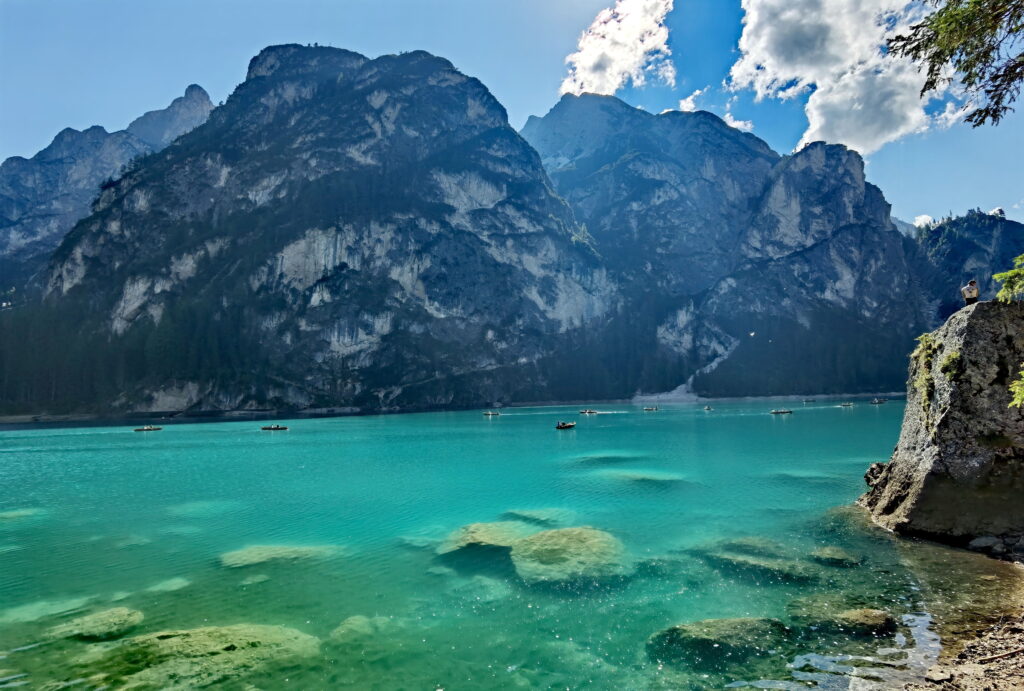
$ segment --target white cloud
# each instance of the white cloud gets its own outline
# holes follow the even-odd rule
[[[722,119],[730,126],[743,131],[748,132],[752,131],[754,127],[753,122],[748,120],[739,120],[734,117],[728,109],[727,109]]]
[[[744,26],[739,45],[741,55],[730,71],[730,89],[753,89],[758,100],[768,97],[787,99],[810,93],[805,108],[809,124],[798,146],[818,140],[845,144],[868,155],[887,143],[935,125],[948,126],[964,116],[957,113],[957,105],[931,118],[925,111],[926,102],[918,97],[925,78],[910,61],[886,56],[882,51],[887,38],[900,32],[922,16],[923,5],[917,0],[743,0]],[[951,92],[946,88],[937,95],[947,100]]]
[[[698,89],[685,98],[680,100],[678,108],[680,111],[687,112],[692,112],[697,110],[696,99],[704,93],[706,89]]]
[[[673,6],[673,0],[616,0],[614,7],[602,10],[590,26],[580,37],[576,52],[565,58],[570,71],[561,86],[560,92],[578,94],[586,92],[611,95],[629,83],[635,86],[643,86],[649,75],[674,87],[675,81],[675,69],[670,59],[671,53],[667,44],[669,30],[663,21]]]
[[[922,214],[915,217],[913,223],[914,226],[920,228],[928,226],[934,224],[934,219],[930,216],[926,214]]]

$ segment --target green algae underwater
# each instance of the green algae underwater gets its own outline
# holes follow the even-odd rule
[[[175,424],[141,435],[125,427],[0,430],[0,688],[179,688],[538,689],[883,688],[922,677],[943,644],[1000,611],[1021,588],[1014,567],[957,550],[894,538],[870,526],[851,504],[864,489],[862,474],[871,462],[887,459],[899,433],[903,402],[841,408],[835,400],[792,405],[795,414],[773,417],[771,400],[665,405],[651,413],[631,405],[604,405],[591,417],[565,407],[508,409],[489,419],[478,411],[285,421],[287,432],[262,432],[258,422]],[[557,420],[579,421],[574,430],[555,431]]]

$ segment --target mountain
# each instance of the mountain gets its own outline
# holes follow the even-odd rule
[[[642,359],[665,363],[644,373],[635,384],[644,391],[663,391],[680,385],[679,372],[687,373],[689,390],[706,395],[741,395],[894,390],[902,385],[907,344],[928,325],[928,304],[916,279],[919,252],[913,242],[899,234],[889,218],[889,207],[879,189],[866,182],[860,155],[841,146],[811,145],[790,156],[779,156],[756,136],[733,129],[711,113],[671,111],[655,116],[611,97],[566,95],[544,118],[531,118],[521,132],[539,152],[558,192],[567,199],[624,290],[629,317],[621,325],[647,344]]]
[[[1016,223],[982,220],[911,238],[897,230],[882,192],[865,179],[863,159],[844,147],[815,143],[787,156],[707,112],[648,114],[609,96],[566,96],[543,118],[531,118],[520,135],[485,86],[438,57],[420,51],[372,58],[334,48],[286,45],[267,48],[251,61],[245,81],[201,124],[106,183],[90,212],[67,233],[38,278],[40,299],[0,313],[0,409],[8,411],[207,411],[273,409],[413,410],[566,400],[624,398],[667,390],[716,396],[887,391],[901,389],[914,338],[934,325],[954,269],[991,273],[1018,244]],[[129,136],[155,144],[167,118],[146,115]]]
[[[963,216],[944,219],[936,224],[918,229],[917,240],[928,259],[931,270],[929,274],[929,290],[937,305],[936,310],[939,318],[944,319],[964,305],[958,289],[972,279],[978,280],[981,300],[991,300],[1000,288],[991,277],[993,273],[1008,270],[1013,266],[1013,259],[1024,253],[1024,224],[1007,219],[1000,213],[987,213],[974,209]]]
[[[29,277],[44,266],[49,256],[75,222],[87,215],[102,182],[119,175],[124,167],[141,156],[162,149],[179,136],[204,122],[212,108],[208,94],[199,86],[191,85],[165,109],[148,112],[135,120],[124,130],[109,133],[99,125],[80,131],[69,128],[62,130],[48,146],[29,159],[17,156],[8,158],[0,166],[0,290],[22,287]]]
[[[340,49],[287,45],[267,48],[251,61],[246,79],[207,121],[162,151],[149,156],[103,191],[90,214],[69,233],[49,264],[44,302],[21,330],[39,329],[7,346],[7,372],[21,401],[45,399],[53,382],[60,382],[54,405],[91,405],[98,400],[118,408],[157,410],[336,406],[387,409],[467,405],[509,397],[546,395],[544,372],[535,364],[556,351],[564,338],[602,316],[615,303],[616,290],[565,203],[554,192],[536,153],[508,124],[505,110],[479,81],[461,74],[447,61],[420,51],[371,59]],[[67,329],[77,349],[61,361],[32,339]]]

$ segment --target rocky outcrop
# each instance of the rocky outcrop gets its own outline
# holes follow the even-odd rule
[[[205,90],[196,85],[190,85],[183,96],[175,99],[167,108],[146,113],[135,120],[124,130],[109,133],[98,125],[81,131],[68,128],[60,132],[50,145],[29,159],[17,156],[9,158],[0,165],[0,291],[12,288],[21,289],[30,275],[44,267],[49,255],[75,223],[89,213],[91,202],[99,195],[101,183],[119,176],[127,165],[141,156],[164,148],[180,135],[191,130],[205,121],[213,107]]]
[[[1019,304],[983,302],[959,310],[939,330],[922,336],[911,358],[906,411],[898,444],[888,465],[874,465],[865,476],[872,489],[860,499],[879,525],[899,533],[924,536],[963,545],[976,538],[992,538],[973,543],[981,549],[1003,544],[998,536],[1017,536],[1024,532],[1024,408],[1008,406],[1011,398],[1009,386],[1024,362],[1024,311]]]

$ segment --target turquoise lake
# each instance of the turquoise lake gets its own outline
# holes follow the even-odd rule
[[[212,681],[226,688],[494,689],[515,688],[846,688],[855,677],[862,688],[919,677],[935,657],[944,626],[999,597],[1006,575],[1002,565],[959,551],[900,541],[867,526],[850,504],[864,491],[863,472],[871,462],[887,460],[899,434],[904,402],[843,407],[822,398],[782,417],[767,414],[778,402],[755,400],[662,406],[654,413],[626,403],[595,406],[603,415],[581,416],[578,407],[508,409],[491,419],[477,411],[281,421],[287,432],[262,432],[254,421],[164,425],[162,432],[134,433],[130,427],[0,430],[0,685],[103,687],[101,668],[114,688],[131,677],[90,662],[89,648],[105,651],[117,645],[48,637],[48,629],[85,614],[119,606],[140,610],[146,617],[130,634],[241,624],[285,626],[321,639],[317,655],[273,660]],[[812,626],[780,643],[769,661],[656,660],[645,647],[650,636],[671,626],[708,619],[769,616],[796,628],[800,601],[816,607],[836,599],[893,613],[900,625],[895,635],[862,637]],[[612,582],[547,588],[521,581],[503,548],[437,554],[444,538],[467,523],[518,520],[525,532],[590,525],[619,539],[628,553],[625,576]],[[230,568],[219,555],[255,545],[322,547],[321,553]],[[863,563],[841,567],[810,558],[820,547],[837,547]],[[769,567],[737,561],[722,561],[721,551],[769,559]],[[770,565],[784,562],[804,575],[774,577]],[[345,621],[355,622],[358,636],[331,635]],[[578,421],[575,430],[555,431],[557,420]]]

